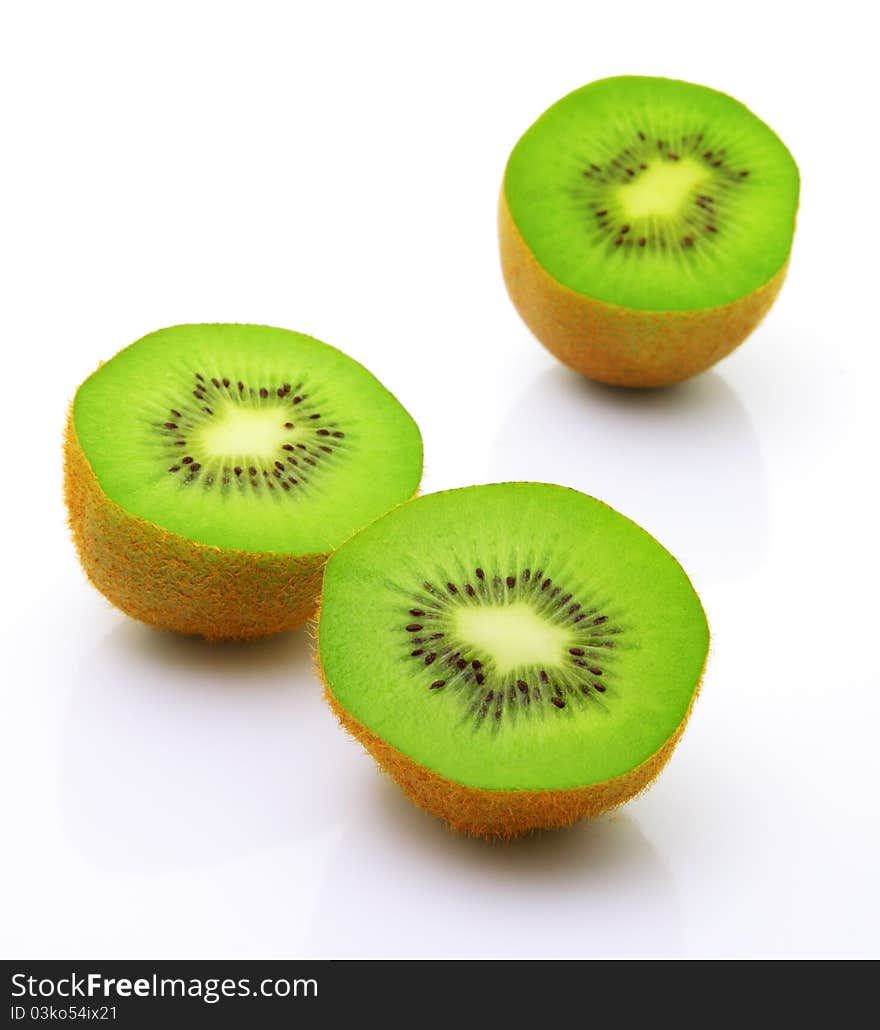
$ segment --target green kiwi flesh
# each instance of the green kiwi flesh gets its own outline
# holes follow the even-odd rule
[[[570,489],[538,483],[512,483],[464,488],[423,496],[393,510],[346,542],[331,558],[326,569],[319,627],[319,659],[329,692],[342,709],[388,745],[440,777],[475,788],[510,791],[581,787],[614,779],[644,763],[671,739],[687,717],[699,684],[708,649],[708,627],[700,601],[680,564],[642,528],[601,502]]]
[[[788,149],[770,128],[736,99],[707,87],[665,78],[621,76],[590,83],[556,102],[525,132],[510,155],[503,190],[511,215],[528,248],[553,279],[573,291],[621,307],[649,311],[687,311],[719,307],[742,298],[767,283],[786,263],[792,244],[799,193],[799,171]]]
[[[350,534],[414,493],[422,473],[421,434],[409,414],[378,380],[349,356],[311,337],[287,330],[255,325],[209,324],[176,326],[147,335],[102,365],[77,391],[72,412],[75,434],[105,496],[127,513],[200,544],[242,551],[293,555],[328,553]]]

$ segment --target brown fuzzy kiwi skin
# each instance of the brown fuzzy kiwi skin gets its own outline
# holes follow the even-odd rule
[[[519,314],[538,340],[565,365],[598,382],[627,387],[658,387],[670,385],[701,373],[732,352],[757,327],[772,305],[785,279],[789,261],[766,283],[740,299],[718,307],[688,311],[643,311],[610,304],[569,289],[550,275],[538,261],[514,222],[503,186],[499,206],[499,238],[502,273],[510,297]]]
[[[314,613],[320,592],[324,567],[330,554],[288,555],[227,549],[197,543],[125,511],[105,495],[78,439],[71,406],[64,438],[64,493],[72,536],[84,571],[93,585],[124,613],[155,627],[214,640],[259,638],[303,625]]]
[[[637,767],[607,781],[577,788],[538,790],[500,790],[475,788],[448,779],[419,764],[376,735],[342,706],[333,694],[320,661],[316,633],[316,662],[324,687],[325,699],[341,724],[397,783],[412,802],[445,822],[454,831],[488,841],[507,841],[542,830],[559,829],[586,818],[595,818],[625,803],[649,787],[667,764],[684,731],[697,698],[705,669],[705,663],[687,711],[677,728],[662,746]]]

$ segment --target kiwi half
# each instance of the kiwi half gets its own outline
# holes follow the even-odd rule
[[[329,703],[341,721],[416,802],[457,829],[484,838],[509,838],[537,829],[561,826],[619,805],[644,788],[661,771],[683,731],[697,692],[708,651],[709,631],[699,599],[678,562],[644,530],[600,501],[563,487],[531,482],[461,488],[421,497],[390,512],[345,543],[327,562],[318,629],[318,655]]]
[[[68,419],[65,452],[65,494],[74,541],[89,580],[127,614],[158,627],[211,638],[256,638],[299,625],[314,613],[326,556],[348,536],[417,491],[422,469],[422,444],[417,426],[396,399],[361,365],[334,348],[299,333],[260,325],[180,325],[147,335],[103,365],[78,388]]]
[[[600,80],[571,93],[547,110],[522,136],[509,158],[501,194],[499,224],[502,270],[512,302],[539,340],[565,364],[598,381],[640,387],[670,384],[704,371],[739,345],[766,314],[783,283],[792,243],[799,193],[799,173],[792,156],[772,130],[735,99],[706,87],[669,79],[625,76]]]

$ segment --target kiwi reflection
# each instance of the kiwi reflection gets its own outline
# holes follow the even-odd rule
[[[451,834],[440,822],[410,804],[392,782],[376,773],[376,783],[361,818],[344,834],[322,884],[306,943],[307,953],[316,957],[573,957],[679,955],[684,948],[675,881],[656,851],[627,812],[505,844],[491,844]]]
[[[593,383],[559,366],[543,372],[512,407],[498,434],[490,458],[490,480],[539,480],[570,486],[604,500],[645,527],[679,559],[698,585],[737,577],[761,565],[767,544],[768,504],[764,470],[758,439],[747,413],[732,389],[718,373],[710,372],[672,388],[645,391],[625,390]]]
[[[67,833],[86,859],[102,867],[150,871],[175,866],[215,864],[326,830],[354,808],[359,769],[356,750],[348,748],[334,720],[328,716],[311,664],[309,636],[301,631],[245,644],[214,644],[155,631],[128,620],[109,633],[82,668],[64,720],[61,777],[62,818]]]

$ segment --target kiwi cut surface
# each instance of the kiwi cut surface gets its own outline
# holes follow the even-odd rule
[[[791,249],[799,194],[798,168],[781,140],[740,102],[712,89],[671,79],[626,76],[600,80],[573,92],[548,109],[517,142],[506,168],[500,206],[501,265],[513,302],[542,343],[568,365],[598,380],[630,386],[664,385],[700,372],[731,351],[760,321],[781,287]]]
[[[395,398],[361,365],[334,348],[299,333],[262,326],[217,324],[177,326],[147,335],[104,364],[78,389],[70,413],[66,444],[66,494],[75,542],[89,578],[109,599],[133,616],[161,627],[216,638],[258,636],[299,625],[314,612],[325,557],[349,535],[416,492],[422,469],[422,442],[415,423]]]
[[[347,541],[331,558],[326,569],[318,631],[319,659],[329,702],[341,720],[416,801],[457,828],[482,837],[510,837],[601,813],[637,793],[659,772],[680,736],[697,692],[708,650],[708,628],[700,602],[681,566],[652,536],[601,502],[570,489],[537,483],[510,483],[459,489],[420,497],[392,511]]]

